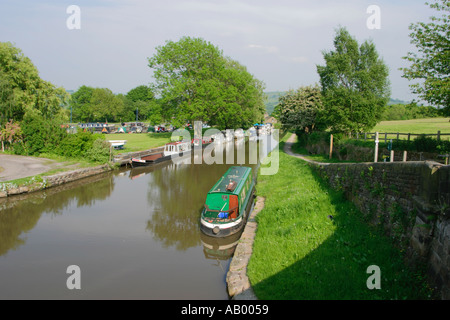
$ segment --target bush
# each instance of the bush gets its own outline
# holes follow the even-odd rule
[[[67,134],[65,138],[61,142],[59,146],[55,152],[59,155],[69,157],[76,158],[85,156],[85,153],[91,149],[95,140],[99,137],[89,132],[80,132],[75,134]]]
[[[109,161],[110,157],[110,144],[106,141],[102,139],[98,139],[93,142],[93,143],[92,147],[86,151],[85,155],[88,160],[94,162],[98,162],[105,163]]]
[[[85,157],[88,161],[99,162],[109,162],[110,146],[108,142],[104,141],[104,136],[94,134],[90,132],[79,132],[75,134],[69,134],[62,128],[57,120],[51,119],[45,119],[39,114],[35,113],[33,114],[27,114],[22,122],[23,142],[16,142],[13,146],[15,154],[28,155],[38,155],[44,153],[73,158],[80,158]]]
[[[19,152],[25,152],[29,155],[38,155],[41,153],[54,153],[54,150],[58,147],[61,142],[67,135],[67,134],[54,119],[44,119],[40,114],[26,114],[21,125],[25,144],[22,148],[18,146],[13,148]]]

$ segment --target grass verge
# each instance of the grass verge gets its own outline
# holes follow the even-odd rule
[[[280,163],[279,172],[273,176],[258,176],[258,195],[266,198],[265,207],[257,216],[258,228],[250,261],[248,267],[248,275],[255,293],[259,299],[278,300],[332,300],[349,299],[354,300],[429,299],[431,294],[424,282],[421,272],[414,273],[404,266],[401,254],[393,245],[390,239],[384,236],[364,222],[361,214],[353,204],[345,199],[342,193],[332,190],[320,179],[306,162],[278,151],[273,152],[279,152]],[[371,275],[366,271],[370,265],[377,265],[381,271],[381,289],[368,290],[367,281]],[[285,143],[280,143],[281,151]]]

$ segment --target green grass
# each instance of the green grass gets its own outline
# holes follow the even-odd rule
[[[158,147],[163,146],[170,141],[171,133],[135,133],[121,134],[118,133],[114,134],[109,134],[105,135],[106,140],[127,140],[124,150],[116,150],[115,153],[122,153],[142,151]]]
[[[450,134],[450,123],[448,118],[429,118],[427,119],[404,120],[394,121],[383,121],[378,124],[371,132],[378,132],[383,133],[387,132],[392,133],[396,133],[427,134],[437,134],[438,131],[442,131],[440,132]],[[450,140],[450,136],[443,136],[442,139]],[[397,137],[393,135],[388,137],[390,140]],[[407,139],[407,136],[400,136],[401,139]],[[380,139],[384,138],[384,135],[382,138],[380,135]]]
[[[257,215],[258,227],[252,254],[248,267],[248,275],[257,298],[270,300],[279,299],[287,300],[308,299],[317,300],[330,299],[334,300],[345,299],[383,300],[394,299],[429,299],[429,292],[422,281],[421,273],[412,273],[404,266],[400,252],[392,246],[391,240],[380,234],[363,221],[361,214],[353,204],[345,199],[343,195],[330,189],[315,173],[311,167],[301,160],[280,152],[280,165],[278,173],[273,176],[258,176],[258,195],[266,197],[265,208]],[[368,277],[367,268],[372,265],[378,265],[381,270],[381,290],[368,290],[366,283]]]

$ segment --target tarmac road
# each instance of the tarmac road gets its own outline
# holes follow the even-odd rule
[[[62,165],[56,161],[48,159],[42,158],[31,157],[14,155],[10,155],[0,154],[0,182],[6,181],[33,176],[49,171]]]

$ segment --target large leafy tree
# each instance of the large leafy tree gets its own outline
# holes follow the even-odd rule
[[[91,100],[94,89],[95,88],[83,85],[75,92],[71,95],[70,104],[72,109],[72,113],[73,121],[82,122],[89,122],[93,120],[93,114],[91,106]]]
[[[321,119],[334,131],[339,132],[364,131],[373,128],[381,118],[390,96],[390,92],[388,76],[388,68],[379,56],[373,43],[365,40],[360,46],[345,28],[338,28],[334,41],[334,50],[327,52],[323,52],[325,66],[317,66],[317,70],[320,77],[325,110]]]
[[[125,107],[125,100],[119,95],[115,95],[109,88],[95,88],[83,85],[77,91],[72,94],[70,102],[73,116],[73,121],[88,122],[95,122],[93,121],[104,122],[119,121],[122,116],[123,116]]]
[[[113,121],[118,121],[120,116],[123,112],[124,107],[124,103],[122,99],[115,95],[110,89],[104,88],[94,88],[90,102],[93,117],[94,121],[104,122]]]
[[[155,97],[152,88],[143,84],[132,89],[126,94],[125,99],[125,107],[124,120],[135,120],[137,117],[137,121],[144,120],[148,121],[153,124],[160,124],[162,121],[161,113],[161,109],[159,101]]]
[[[443,14],[439,17],[431,17],[431,22],[428,23],[420,22],[410,25],[411,35],[411,43],[416,46],[418,52],[409,52],[404,58],[413,64],[408,68],[402,68],[404,73],[404,77],[410,80],[420,80],[410,86],[414,94],[418,94],[421,98],[434,105],[444,107],[444,112],[450,116],[450,26],[449,22],[450,0],[439,0],[432,4],[426,3],[432,8]]]
[[[62,107],[68,99],[68,95],[63,88],[58,88],[51,83],[40,78],[39,73],[37,69],[29,58],[24,55],[20,49],[14,46],[9,42],[0,42],[0,125],[11,119],[18,121],[22,120],[24,114],[32,110],[37,110],[46,118],[65,117],[64,111]]]
[[[155,88],[161,96],[164,118],[173,119],[173,123],[177,126],[197,120],[210,123],[222,128],[233,128],[245,126],[261,119],[264,113],[264,104],[263,83],[256,79],[238,62],[223,56],[223,52],[210,43],[200,38],[183,37],[177,42],[167,41],[165,45],[156,48],[157,52],[154,56],[148,59],[150,68],[154,68],[154,77],[156,81]]]
[[[279,102],[274,111],[284,128],[295,131],[297,133],[310,133],[316,129],[320,129],[320,125],[318,128],[318,123],[320,114],[323,110],[323,105],[320,86],[316,85],[317,86],[311,86],[301,87],[295,91],[291,90],[279,98]]]

